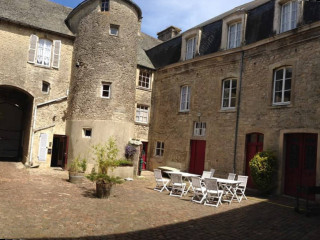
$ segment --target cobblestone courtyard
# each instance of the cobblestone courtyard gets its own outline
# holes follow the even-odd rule
[[[320,217],[307,217],[293,212],[294,200],[283,198],[262,199],[250,196],[249,200],[229,205],[225,204],[221,207],[215,208],[195,204],[190,202],[190,195],[181,199],[168,196],[167,192],[160,193],[152,190],[154,186],[154,180],[151,172],[143,172],[145,179],[139,179],[116,186],[111,198],[106,200],[97,199],[93,196],[95,187],[92,183],[86,181],[80,185],[73,185],[67,181],[68,172],[55,169],[25,169],[21,163],[14,163],[0,162],[0,238],[47,239],[202,239],[268,239],[287,240],[302,239],[306,240],[319,239],[320,233]]]

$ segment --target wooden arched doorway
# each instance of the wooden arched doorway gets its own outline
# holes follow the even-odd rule
[[[264,135],[261,133],[251,133],[246,135],[246,170],[245,174],[249,177],[248,180],[248,187],[253,188],[254,188],[254,186],[251,175],[250,170],[249,163],[252,158],[259,152],[263,151],[263,147]]]

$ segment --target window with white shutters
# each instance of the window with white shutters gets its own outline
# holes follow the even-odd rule
[[[60,62],[60,58],[61,46],[61,42],[60,40],[56,40],[54,41],[53,42],[53,56],[52,67],[55,68],[59,68]]]
[[[37,49],[38,37],[35,35],[31,35],[30,40],[29,50],[28,55],[28,62],[31,63],[35,63]]]
[[[61,42],[62,41],[58,40],[51,41],[47,39],[39,39],[39,37],[35,35],[31,35],[30,37],[30,41],[28,55],[28,62],[34,64],[38,66],[49,67],[57,68],[58,69],[60,65],[61,46]]]

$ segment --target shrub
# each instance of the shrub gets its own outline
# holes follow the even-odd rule
[[[77,156],[72,162],[69,168],[69,171],[72,172],[85,172],[87,168],[87,159],[85,158],[80,159],[80,156]]]
[[[256,154],[253,158],[249,163],[252,179],[256,187],[263,193],[269,193],[274,189],[275,185],[275,176],[277,164],[277,161],[275,156],[273,152],[268,151],[264,151]]]
[[[116,166],[133,166],[133,162],[125,159],[120,159],[116,161]]]
[[[92,173],[85,177],[94,182],[101,183],[110,183],[114,184],[123,182],[121,181],[120,177],[112,177],[108,175],[108,170],[110,169],[112,170],[119,165],[119,159],[117,159],[118,153],[119,151],[115,141],[113,138],[109,138],[108,142],[104,144],[93,145],[93,149],[94,153],[96,162],[98,166],[98,171],[97,173],[94,167],[91,172]]]

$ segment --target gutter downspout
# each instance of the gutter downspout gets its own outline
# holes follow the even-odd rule
[[[34,111],[32,127],[31,140],[30,150],[29,159],[29,166],[33,166],[33,162],[32,159],[33,155],[33,151],[34,135],[36,131],[35,128],[36,121],[37,115],[37,109],[42,106],[52,103],[58,102],[63,100],[66,99],[67,99],[68,95],[63,97],[62,97],[52,100],[42,103],[35,105],[35,99],[34,102]]]
[[[236,123],[235,134],[234,151],[233,169],[233,173],[236,173],[236,158],[237,154],[238,136],[239,124],[240,108],[241,102],[242,84],[243,69],[244,63],[244,51],[241,51],[241,55],[240,72],[239,87],[239,91],[238,95],[237,104]]]

